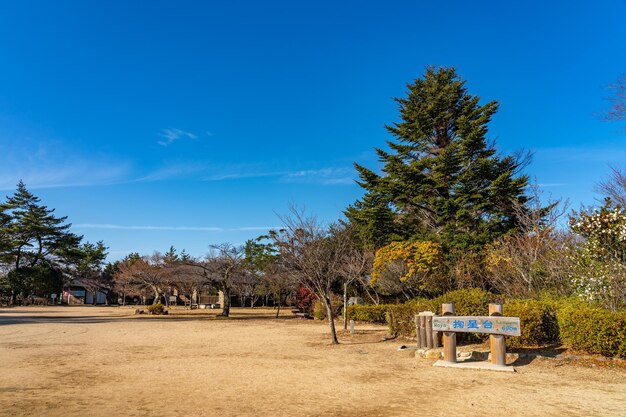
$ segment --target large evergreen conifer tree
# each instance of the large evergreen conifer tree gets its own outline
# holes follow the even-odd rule
[[[366,191],[365,196],[346,210],[346,215],[358,228],[365,244],[377,248],[395,240],[413,239],[438,241],[449,250],[469,250],[476,249],[516,227],[515,206],[526,203],[524,192],[529,178],[520,174],[521,162],[516,156],[500,156],[487,139],[488,124],[499,107],[495,101],[480,105],[480,97],[469,94],[462,79],[458,76],[454,68],[438,68],[428,67],[423,77],[408,85],[407,97],[396,99],[400,112],[400,121],[386,128],[395,138],[387,142],[389,150],[375,149],[383,166],[381,175],[358,164],[356,168],[360,175],[359,183]]]
[[[0,268],[7,273],[0,276],[0,292],[10,292],[12,301],[15,295],[40,294],[48,294],[59,291],[62,287],[74,278],[92,277],[98,274],[106,255],[106,248],[101,241],[95,244],[81,243],[82,237],[70,232],[71,224],[66,223],[67,217],[57,217],[53,210],[41,204],[41,200],[27,189],[21,180],[14,194],[0,204]]]
[[[12,261],[15,269],[26,266],[32,267],[45,260],[59,256],[70,248],[78,247],[82,237],[69,232],[70,224],[65,223],[67,217],[56,217],[53,209],[49,209],[45,206],[40,204],[40,199],[29,191],[21,180],[13,196],[9,197],[2,207],[6,213],[10,213],[9,221],[4,224],[1,232],[10,242],[10,249],[3,254],[4,259]]]

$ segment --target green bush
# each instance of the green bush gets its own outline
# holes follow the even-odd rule
[[[327,318],[326,310],[322,302],[318,299],[314,302],[313,311],[313,318],[319,320],[323,320]],[[333,295],[331,298],[331,305],[336,317],[340,316],[343,305],[343,301],[340,297]]]
[[[483,316],[488,315],[488,307],[490,302],[496,301],[496,296],[489,292],[481,289],[474,288],[452,291],[447,293],[433,300],[437,304],[436,314],[442,314],[441,305],[444,303],[454,303],[455,311],[455,315],[460,316]],[[476,333],[457,333],[457,342],[462,343],[466,342],[471,343],[480,342],[486,339],[488,335]]]
[[[598,307],[592,306],[576,297],[561,297],[544,293],[537,299],[509,299],[504,301],[503,315],[520,318],[521,337],[507,337],[507,347],[514,348],[544,346],[562,342],[575,349],[587,352],[626,358],[626,311],[615,312]],[[402,304],[371,306],[353,306],[348,309],[350,319],[377,322],[381,322],[384,314],[391,333],[409,337],[415,337],[415,315],[422,311],[432,311],[440,315],[442,303],[455,303],[455,316],[483,316],[488,314],[488,306],[490,302],[503,301],[495,295],[481,289],[469,289],[450,292],[434,299],[417,298]],[[488,335],[469,333],[457,333],[457,341],[474,342],[487,339]]]
[[[591,353],[595,353],[610,357],[615,356],[626,358],[626,311],[615,312],[598,307],[587,305],[570,305],[559,309],[557,315],[561,339],[569,347]]]
[[[551,344],[558,343],[559,339],[559,328],[557,320],[557,304],[554,300],[514,299],[505,301],[503,308],[503,315],[511,317],[520,317],[521,337],[507,337],[506,340],[507,347],[514,348],[542,346]]]
[[[495,299],[495,296],[489,292],[479,289],[466,289],[449,292],[439,297],[432,299],[419,298],[408,301],[404,304],[388,305],[388,313],[387,322],[391,333],[403,336],[414,337],[416,329],[414,320],[416,314],[423,311],[431,311],[437,314],[441,314],[441,305],[444,303],[455,303],[455,315],[463,316],[472,315],[486,315],[488,311],[488,304]],[[465,341],[479,341],[485,339],[484,335],[468,333],[458,333],[457,338],[460,342]]]
[[[446,303],[454,303],[455,309],[455,315],[460,316],[483,316],[488,314],[488,306],[490,302],[493,302],[497,299],[495,295],[487,291],[475,288],[471,289],[463,289],[449,292],[433,300],[437,305],[436,313],[441,314],[441,304]]]
[[[390,306],[390,305],[383,304],[381,305],[353,305],[348,307],[348,320],[362,321],[366,322],[377,323],[386,323],[386,314]]]
[[[150,305],[147,309],[150,315],[151,314],[157,315],[164,314],[165,310],[164,305],[160,303],[158,303],[156,304]]]
[[[438,312],[435,300],[430,300],[423,298],[418,298],[408,301],[403,304],[389,305],[387,311],[387,322],[390,333],[403,336],[414,337],[416,332],[415,323],[415,315],[422,311],[429,311]]]

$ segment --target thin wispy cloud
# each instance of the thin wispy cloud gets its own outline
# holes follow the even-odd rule
[[[302,170],[288,173],[281,178],[281,182],[315,183],[329,185],[346,185],[354,183],[353,176],[354,172],[353,168],[341,167],[337,168],[326,168],[310,170]]]
[[[204,181],[219,181],[271,177],[275,177],[279,182],[288,183],[302,183],[332,185],[346,185],[353,184],[354,180],[352,176],[354,170],[350,167],[333,167],[329,168],[290,171],[288,170],[272,171],[256,171],[242,170],[235,172],[229,172],[217,173],[204,178]]]
[[[277,177],[282,176],[288,174],[288,171],[263,172],[249,172],[244,171],[240,172],[236,172],[218,173],[207,176],[202,180],[207,181],[217,181],[230,180],[243,179],[254,178],[273,177]]]
[[[167,146],[181,139],[187,138],[190,139],[196,139],[197,135],[180,129],[174,128],[167,128],[162,130],[162,132],[158,135],[163,139],[158,141],[158,144],[162,146]]]
[[[173,226],[151,225],[129,225],[107,224],[100,224],[84,223],[82,224],[74,224],[73,227],[80,229],[97,229],[120,230],[153,231],[187,231],[210,232],[239,231],[259,231],[277,229],[280,227],[276,226],[255,226],[231,228],[218,227],[196,226]]]
[[[29,189],[83,186],[94,186],[115,184],[125,181],[131,170],[130,163],[114,158],[98,155],[94,156],[82,155],[68,148],[57,142],[36,142],[32,140],[27,139],[19,141],[6,141],[12,144],[19,143],[20,146],[0,145],[0,189],[5,190],[14,189],[18,181],[22,180]]]
[[[217,166],[204,162],[191,163],[177,162],[165,165],[131,181],[134,182],[148,182],[175,179],[183,179],[196,180],[208,182],[227,181],[267,178],[275,182],[288,183],[298,183],[331,185],[347,185],[354,184],[354,167],[328,167],[316,169],[295,170],[283,169],[269,169],[260,164]]]
[[[283,228],[280,226],[253,226],[251,227],[242,227],[231,229],[227,229],[230,231],[256,231],[271,230],[275,230]]]
[[[544,188],[555,187],[559,187],[566,186],[569,184],[563,183],[539,183],[538,186]]]
[[[207,168],[205,165],[199,164],[186,164],[179,163],[165,166],[136,179],[132,182],[148,182],[179,178],[191,178],[203,175]]]

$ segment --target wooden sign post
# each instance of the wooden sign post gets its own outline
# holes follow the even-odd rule
[[[490,334],[490,339],[491,361],[494,365],[501,366],[506,366],[506,349],[504,336],[521,336],[520,321],[518,317],[502,317],[502,304],[489,304],[489,316],[454,316],[454,304],[442,304],[442,316],[437,317],[433,317],[432,327],[432,331],[443,332],[443,360],[447,363],[456,363],[456,332],[469,332]]]
[[[506,364],[506,347],[505,342],[504,335],[500,334],[490,334],[490,340],[491,362],[496,365],[505,366]],[[502,315],[503,308],[502,304],[489,303],[489,315],[501,317]]]
[[[445,331],[442,337],[443,351],[444,361],[452,363],[456,363],[457,358],[456,355],[456,333],[452,331]],[[454,315],[454,304],[450,303],[443,303],[442,306],[442,313],[444,317]],[[438,330],[435,324],[436,318],[433,318],[433,329]]]

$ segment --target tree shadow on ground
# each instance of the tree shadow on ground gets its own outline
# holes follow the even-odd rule
[[[177,322],[203,321],[214,320],[214,316],[178,316],[180,317],[142,315],[138,316],[132,315],[128,316],[106,317],[93,315],[71,316],[29,315],[31,316],[7,317],[0,317],[0,326],[6,326],[20,324],[90,324],[109,323],[130,322],[140,320],[143,322],[153,321],[158,322],[162,320]]]
[[[308,320],[299,318],[299,317],[282,316],[282,315],[277,318],[275,316],[261,315],[230,316],[226,317],[218,315],[209,316],[215,320],[236,321],[259,320],[278,321],[297,320],[310,321]]]
[[[45,314],[37,314],[31,311],[17,310],[12,310],[11,313],[23,313],[19,316],[7,315],[0,315],[0,326],[5,326],[21,324],[88,324],[109,323],[130,322],[140,320],[143,322],[151,321],[160,322],[164,320],[171,322],[215,321],[240,321],[261,320],[271,322],[292,320],[299,319],[296,317],[282,316],[276,317],[262,314],[258,315],[251,315],[223,317],[218,314],[175,314],[161,315],[135,314],[129,313],[128,315],[120,316],[84,315],[78,315],[68,316]]]
[[[519,357],[510,365],[514,366],[524,366],[529,364],[539,357],[555,358],[567,350],[563,346],[554,346],[541,347],[533,348],[523,348],[511,350],[511,353],[518,353]]]

